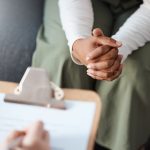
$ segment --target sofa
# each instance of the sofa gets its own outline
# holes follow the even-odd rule
[[[31,65],[32,55],[35,49],[36,43],[36,39],[37,33],[39,28],[42,23],[43,13],[43,8],[44,0],[0,0],[0,80],[6,81],[19,82],[23,74],[27,67]]]

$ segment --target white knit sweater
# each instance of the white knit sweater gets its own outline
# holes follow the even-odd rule
[[[93,27],[94,18],[91,0],[59,0],[60,15],[62,23],[63,28],[67,37],[71,52],[72,52],[72,46],[75,40],[91,36],[92,27]],[[144,0],[139,9],[130,17],[127,20],[115,35],[112,36],[113,38],[122,42],[123,46],[119,48],[119,53],[123,55],[123,62],[127,57],[128,55],[132,53],[132,51],[137,50],[138,48],[143,46],[146,42],[150,41],[150,0]]]

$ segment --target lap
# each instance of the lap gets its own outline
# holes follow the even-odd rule
[[[49,72],[51,79],[59,85],[64,87],[87,88],[93,89],[95,81],[86,75],[86,67],[82,66],[79,66],[73,63],[70,56],[69,48],[67,45],[67,40],[61,24],[59,13],[58,2],[58,0],[46,0],[45,2],[44,21],[43,25],[40,30],[37,39],[37,47],[33,57],[33,61],[32,62],[33,66],[40,67],[44,68]],[[95,26],[100,25],[97,27],[103,27],[106,33],[110,35],[110,30],[109,30],[111,19],[105,20],[105,17],[101,18],[104,14],[105,15],[110,17],[110,13],[108,9],[104,4],[103,7],[100,4],[103,13],[97,14],[95,17],[97,21],[95,21]],[[97,1],[99,0],[94,0],[92,5],[95,5],[100,2]],[[100,7],[95,8],[100,10]],[[99,16],[102,21],[99,21]],[[104,28],[106,25],[109,28]]]
[[[136,149],[140,145],[145,142],[148,137],[150,133],[150,123],[149,116],[150,112],[149,107],[150,109],[150,104],[149,100],[150,94],[149,90],[150,88],[150,62],[149,58],[150,54],[150,43],[148,43],[142,47],[132,53],[127,59],[124,64],[122,75],[117,79],[111,82],[101,81],[97,81],[96,86],[96,90],[101,96],[103,104],[103,109],[100,128],[98,134],[97,142],[114,149],[120,149],[124,150],[131,149]],[[117,31],[118,29],[124,22],[135,10],[135,9],[126,12],[117,18],[114,30]]]
[[[58,2],[58,0],[46,0],[45,2],[44,21],[43,25],[40,30],[38,34],[37,41],[37,45],[36,50],[33,57],[32,64],[33,66],[45,68],[48,72],[51,79],[53,81],[58,85],[65,88],[77,88],[88,89],[92,89],[95,82],[94,80],[87,76],[86,71],[86,67],[84,66],[79,66],[77,65],[71,60],[69,48],[67,44],[67,42],[64,31],[63,31],[59,15]]]
[[[149,99],[150,95],[149,88],[150,90],[150,62],[148,57],[150,54],[150,43],[147,43],[145,46],[136,51],[130,56],[129,56],[124,65],[124,69],[122,75],[117,79],[111,82],[101,81],[97,81],[96,86],[96,90],[100,95],[102,100],[103,108],[101,119],[101,122],[98,134],[97,141],[98,143],[109,147],[110,148],[126,150],[135,149],[141,145],[146,141],[149,136],[150,132],[150,103]],[[117,139],[119,139],[119,143]]]
[[[127,142],[123,139],[128,138],[127,134],[132,128],[134,124],[137,127],[129,134],[134,137],[130,140],[136,139],[136,145],[142,139],[143,141],[146,136],[146,129],[141,133],[143,136],[137,138],[133,135],[136,130],[140,130],[142,128],[147,129],[149,124],[144,120],[148,119],[144,115],[150,110],[146,109],[142,116],[138,110],[143,110],[149,106],[147,100],[150,96],[148,91],[149,81],[150,81],[148,76],[149,72],[149,51],[148,51],[150,44],[147,44],[142,48],[135,52],[127,59],[122,76],[113,82],[97,81],[96,86],[96,91],[101,95],[103,102],[103,107],[102,122],[100,130],[98,135],[97,142],[105,145],[106,146],[111,145],[122,148],[121,146]],[[43,26],[39,32],[37,40],[37,46],[36,51],[33,58],[33,65],[39,67],[46,68],[50,74],[51,79],[59,85],[64,87],[81,88],[94,88],[95,81],[89,78],[86,74],[86,68],[83,66],[78,66],[72,62],[70,56],[64,31],[63,31],[59,15],[58,4],[58,0],[47,0],[45,6],[45,11],[44,22]],[[94,9],[95,13],[95,21],[94,26],[99,27],[103,29],[105,34],[109,35],[112,31],[113,25],[113,18],[111,13],[105,4],[98,4],[101,3],[99,0],[93,0]],[[120,21],[116,22],[114,32],[128,17],[124,17],[124,21]],[[137,111],[140,116],[140,120],[139,118],[133,116],[137,116]],[[118,138],[122,142],[116,142]],[[141,120],[145,123],[141,124]],[[129,121],[130,119],[133,119],[129,122]],[[136,124],[137,122],[138,126]]]

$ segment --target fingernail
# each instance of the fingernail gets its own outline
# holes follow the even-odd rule
[[[90,60],[90,59],[89,55],[87,58],[86,56],[86,60]]]
[[[92,69],[92,65],[87,65],[88,70],[89,69]]]
[[[92,74],[93,72],[93,70],[89,69],[88,68],[87,73],[88,73]]]
[[[90,76],[91,77],[95,77],[91,74],[89,73],[86,74]]]
[[[116,44],[119,46],[123,45],[122,44],[122,42],[118,41],[116,41]]]
[[[89,65],[86,66],[88,67],[86,68],[91,69],[91,66]]]
[[[87,73],[87,75],[92,76],[90,73]]]

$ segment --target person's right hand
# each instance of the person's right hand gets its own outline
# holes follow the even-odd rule
[[[2,149],[2,150],[6,147],[8,147],[12,142],[13,144],[13,141],[21,137],[22,137],[22,139],[15,148],[14,150],[50,150],[50,145],[49,141],[50,141],[48,132],[45,129],[44,131],[44,126],[42,122],[38,121],[39,122],[34,123],[30,126],[29,127],[22,131],[15,131],[11,133],[10,134],[4,142],[0,148],[0,150]]]
[[[93,78],[99,80],[104,80],[111,81],[115,79],[121,74],[122,70],[122,66],[121,62],[122,60],[122,56],[120,55],[118,55],[118,49],[116,48],[111,47],[107,45],[103,45],[105,46],[100,46],[91,52],[87,55],[87,59],[91,62],[87,65],[88,71],[87,69],[87,74]],[[97,28],[93,30],[93,36],[98,37],[105,36],[101,34],[101,30]],[[102,55],[101,55],[105,49],[109,49],[110,50]]]

